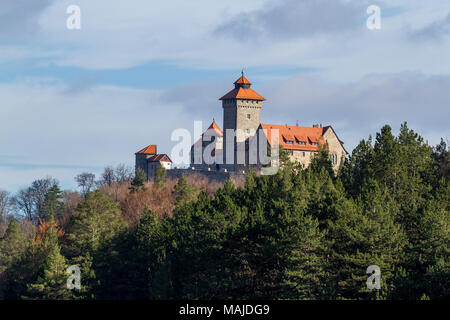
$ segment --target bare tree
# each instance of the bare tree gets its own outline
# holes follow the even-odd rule
[[[32,182],[31,187],[32,198],[34,202],[35,210],[35,215],[39,218],[43,219],[44,213],[43,206],[45,198],[51,187],[60,183],[57,180],[49,176],[45,178],[36,180]]]
[[[9,192],[0,189],[0,221],[6,220],[9,215],[11,215],[12,211],[12,198],[9,193]]]
[[[63,201],[69,213],[73,213],[77,207],[82,201],[82,196],[77,192],[76,191],[64,190],[62,194],[63,198]]]
[[[33,198],[33,193],[32,189],[30,187],[19,190],[15,196],[13,201],[15,208],[16,206],[17,211],[22,212],[25,217],[31,221],[35,220],[35,202]]]
[[[96,184],[95,179],[95,174],[85,172],[76,176],[75,179],[78,185],[81,189],[81,193],[84,197],[88,193],[93,190]]]
[[[106,185],[111,186],[115,181],[116,183],[116,177],[115,172],[113,167],[109,166],[108,166],[104,168],[104,172],[102,173],[100,181],[98,183],[99,187]]]
[[[134,171],[131,167],[127,166],[124,164],[120,164],[116,167],[115,174],[115,178],[116,182],[121,183],[129,181],[133,179]]]

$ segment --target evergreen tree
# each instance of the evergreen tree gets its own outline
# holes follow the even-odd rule
[[[351,299],[386,298],[392,288],[393,276],[405,257],[401,254],[408,242],[402,228],[394,220],[397,208],[389,198],[383,195],[374,181],[373,191],[375,196],[365,202],[349,200],[349,204],[343,210],[338,213],[337,220],[331,223],[327,237],[329,250],[328,255],[328,269],[329,277],[335,280],[331,289],[336,298]],[[370,265],[378,265],[381,270],[381,291],[370,291],[366,285],[367,276],[366,271]]]
[[[185,203],[193,200],[195,196],[197,190],[189,185],[185,176],[183,175],[182,175],[175,186],[174,185],[174,190],[171,192],[174,194],[175,198],[175,204],[177,205],[181,205],[185,204]]]
[[[65,206],[62,201],[63,197],[62,196],[62,192],[59,188],[57,184],[54,184],[49,190],[47,194],[45,195],[43,203],[43,215],[45,220],[53,220],[61,217],[65,210]]]
[[[166,180],[166,169],[161,165],[159,165],[155,171],[154,182],[154,186],[157,188],[163,188],[165,184]]]
[[[26,250],[29,243],[24,233],[20,229],[19,224],[12,218],[9,223],[8,227],[4,235],[0,240],[0,299],[4,297],[4,290],[6,286],[8,278],[7,277],[7,271],[15,262],[19,260],[21,256]]]
[[[129,188],[131,193],[134,193],[145,189],[144,183],[147,181],[147,176],[145,172],[142,168],[138,168],[136,171],[136,173],[134,179],[132,180],[130,188]]]
[[[14,260],[18,259],[25,250],[28,244],[27,239],[25,235],[21,230],[19,225],[15,219],[10,219],[8,227],[3,237],[4,238],[0,238],[0,274],[2,274],[11,264]]]
[[[61,255],[56,230],[53,223],[52,223],[46,234],[41,250],[45,252],[46,256],[42,263],[43,270],[39,274],[35,282],[27,285],[27,293],[24,299],[53,300],[65,300],[70,299],[72,295],[71,291],[67,287],[67,283],[68,275],[66,270],[68,266],[65,257]]]

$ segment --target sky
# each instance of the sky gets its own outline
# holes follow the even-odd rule
[[[0,8],[0,188],[13,192],[29,185],[33,180],[49,176],[57,178],[64,189],[76,189],[75,176],[83,171],[100,174],[105,166],[123,163],[133,167],[135,152],[150,144],[157,144],[159,153],[170,153],[176,142],[170,140],[174,129],[183,128],[193,132],[194,121],[202,121],[206,130],[213,118],[222,128],[222,110],[219,98],[230,90],[243,69],[254,90],[266,98],[261,115],[263,123],[311,126],[316,123],[332,125],[349,153],[363,139],[376,134],[384,124],[390,124],[396,135],[404,120],[432,146],[450,137],[450,2],[446,0],[332,0],[230,0],[226,1],[192,0],[154,1],[150,0],[1,0]],[[381,29],[369,30],[366,24],[370,4],[381,8]],[[71,4],[80,7],[81,29],[67,29],[67,9]]]

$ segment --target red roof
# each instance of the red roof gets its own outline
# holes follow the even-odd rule
[[[194,144],[193,146],[199,146],[201,143],[204,147],[205,146],[211,142],[209,141],[203,141],[203,138],[205,134],[208,136],[223,136],[223,132],[215,122],[214,119],[213,121],[206,131],[203,134],[202,132],[202,137],[197,140]],[[218,134],[219,135],[215,135],[214,132]]]
[[[172,162],[170,158],[165,154],[157,154],[152,157],[148,159],[148,162]]]
[[[218,100],[233,99],[242,99],[257,100],[262,101],[267,100],[264,98],[253,90],[254,89],[248,88],[246,89],[241,87],[240,88],[236,88],[232,90],[225,95],[221,98]]]
[[[218,133],[219,135],[223,136],[223,133],[219,127],[215,122],[214,119],[213,121],[206,131],[205,133],[209,133],[209,129],[210,131],[211,129]]]
[[[298,126],[275,125],[269,124],[261,124],[262,129],[267,130],[266,134],[268,139],[269,144],[271,144],[271,130],[278,129],[279,138],[279,143],[284,149],[295,150],[314,151],[318,151],[320,145],[324,143],[323,135],[327,128],[302,127]],[[292,137],[295,136],[299,141],[306,142],[306,145],[301,145]],[[287,140],[294,141],[293,145],[285,142],[285,138]],[[318,145],[312,145],[311,142],[317,142]]]
[[[155,145],[150,145],[146,147],[136,153],[137,154],[156,154],[157,152],[157,146]]]
[[[251,83],[243,74],[239,79],[234,82],[234,84],[246,84],[251,85]]]

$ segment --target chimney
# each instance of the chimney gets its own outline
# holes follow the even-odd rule
[[[319,128],[319,125],[317,124],[313,124],[313,128]]]

